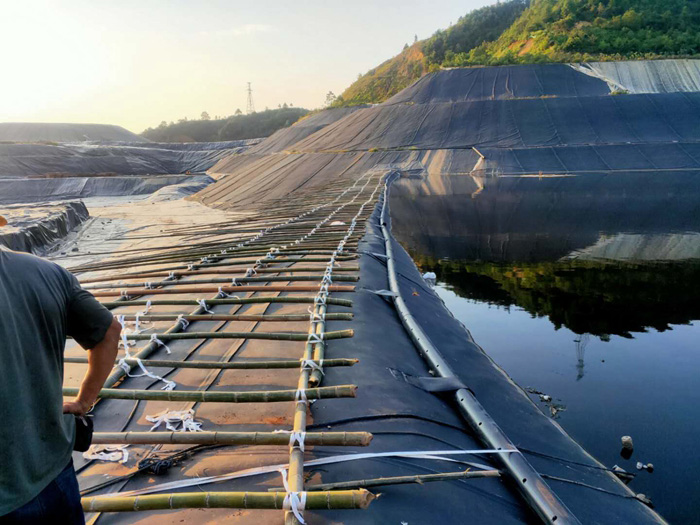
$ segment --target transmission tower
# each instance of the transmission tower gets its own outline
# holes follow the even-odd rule
[[[255,113],[255,110],[253,101],[251,84],[249,81],[247,84],[247,104],[246,113],[249,114]]]

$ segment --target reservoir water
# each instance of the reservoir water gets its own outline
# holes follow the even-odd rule
[[[452,313],[470,330],[477,343],[525,390],[544,413],[555,419],[576,441],[608,467],[619,466],[637,475],[629,487],[651,498],[656,509],[672,523],[700,523],[700,456],[695,447],[700,434],[700,194],[695,173],[684,173],[650,185],[632,175],[553,178],[522,177],[481,180],[466,176],[400,180],[393,186],[390,203],[393,231],[422,270],[436,272],[438,293]],[[630,458],[621,455],[621,436],[633,436],[634,451]],[[653,464],[653,473],[638,467]]]

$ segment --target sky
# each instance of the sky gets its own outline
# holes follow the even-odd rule
[[[116,124],[138,133],[163,121],[198,118],[204,110],[212,117],[232,115],[237,108],[246,111],[246,82],[251,82],[256,111],[286,103],[313,109],[322,106],[329,90],[338,95],[361,74],[401,51],[403,44],[428,37],[438,29],[445,28],[471,10],[493,2],[488,0],[387,0],[383,1],[229,0],[0,0],[0,72],[0,122],[71,122]]]

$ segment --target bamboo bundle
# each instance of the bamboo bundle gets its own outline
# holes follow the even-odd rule
[[[245,445],[268,446],[281,446],[288,445],[290,440],[290,434],[285,432],[95,432],[91,443],[96,444],[177,444],[200,445]],[[372,439],[372,434],[365,432],[307,432],[304,438],[306,446],[368,446]]]
[[[313,304],[316,296],[284,296],[282,297],[249,297],[245,298],[235,297],[218,299],[206,299],[207,306],[211,306],[235,304],[249,304],[282,303]],[[195,306],[199,304],[197,300],[193,299],[157,300],[133,299],[128,301],[120,300],[100,303],[107,308],[114,308],[122,306],[146,306],[149,302],[152,306],[167,305],[190,305]],[[352,307],[352,301],[347,299],[329,298],[325,299],[327,304],[348,307]]]
[[[98,395],[99,398],[106,399],[152,400],[165,401],[223,402],[238,403],[277,402],[295,401],[298,390],[246,391],[219,391],[215,392],[203,391],[172,391],[132,390],[117,388],[103,388]],[[355,385],[340,385],[338,386],[306,389],[305,393],[308,399],[320,399],[350,397],[355,397],[357,388]],[[67,397],[76,397],[80,389],[71,387],[63,387],[63,395]]]
[[[105,496],[98,496],[82,498],[82,504],[84,512],[120,512],[188,508],[230,508],[253,509],[283,509],[286,492],[271,493],[267,492],[194,492],[137,496],[133,497]],[[376,496],[364,489],[354,491],[316,492],[307,494],[305,508],[310,510],[333,509],[366,509]]]
[[[207,369],[283,369],[298,368],[302,366],[303,360],[292,359],[276,360],[254,360],[227,362],[213,361],[188,361],[166,360],[147,360],[140,360],[145,367],[180,368]],[[359,362],[359,359],[351,358],[336,358],[324,360],[323,366],[326,367],[352,366]],[[88,363],[88,357],[67,357],[63,359],[65,363],[84,364]],[[138,360],[131,358],[125,358],[123,361],[130,365],[138,365]]]
[[[137,288],[128,290],[121,290],[97,291],[92,294],[96,297],[116,297],[126,295],[141,296],[146,295],[169,294],[196,293],[218,293],[220,287],[222,292],[229,293],[266,292],[310,292],[318,290],[318,286],[304,286],[306,285],[292,286],[275,285],[263,286],[254,285],[240,286],[210,287],[202,286],[187,287],[180,285],[180,286],[163,289],[159,289]],[[334,292],[354,292],[356,287],[348,285],[329,285],[329,291]]]
[[[169,332],[171,333],[127,334],[125,337],[129,340],[152,340],[153,335],[164,341],[175,340],[206,339],[257,339],[287,341],[305,341],[308,337],[306,334],[298,332]],[[323,333],[323,338],[329,340],[353,337],[354,333],[352,329],[332,331]]]

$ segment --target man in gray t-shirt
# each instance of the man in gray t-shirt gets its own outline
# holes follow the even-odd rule
[[[0,418],[0,523],[84,523],[71,457],[75,436],[75,415],[82,415],[90,409],[114,364],[121,327],[108,310],[98,303],[90,293],[82,289],[74,276],[60,266],[28,254],[11,251],[0,247]],[[76,400],[64,403],[62,394],[64,346],[68,334],[88,351],[88,369]]]

